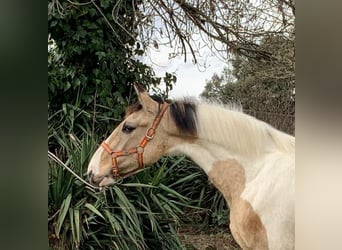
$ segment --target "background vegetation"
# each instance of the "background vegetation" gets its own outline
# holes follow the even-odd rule
[[[229,211],[221,194],[211,185],[203,172],[189,160],[184,158],[166,158],[120,184],[102,191],[92,190],[62,166],[66,165],[84,180],[88,161],[99,144],[121,120],[125,107],[136,101],[130,83],[137,81],[166,98],[177,78],[174,74],[168,73],[162,78],[156,77],[152,69],[138,60],[149,48],[157,49],[166,44],[172,46],[175,51],[170,58],[181,53],[186,61],[190,54],[195,63],[202,47],[207,45],[230,66],[220,75],[215,75],[208,83],[203,96],[210,98],[215,97],[224,102],[239,100],[247,110],[271,112],[294,115],[294,6],[292,1],[273,0],[262,2],[255,1],[254,5],[248,1],[129,1],[95,0],[87,2],[75,2],[68,0],[48,0],[48,147],[49,151],[48,170],[48,233],[50,249],[179,249],[186,248],[179,238],[177,232],[183,223],[191,224],[227,226]],[[158,88],[161,82],[165,83],[165,89]],[[203,45],[197,39],[200,35],[203,39]]]
[[[284,61],[282,66],[272,64],[272,62],[265,60],[253,60],[244,56],[236,56],[231,60],[232,64],[224,69],[220,75],[214,74],[211,79],[207,81],[205,88],[200,96],[210,99],[218,100],[224,103],[240,103],[246,113],[250,114],[273,125],[275,127],[290,134],[295,134],[295,78],[293,73],[295,62],[293,61],[294,55],[294,37],[286,37],[279,35],[270,35],[264,37],[260,46],[272,52],[273,56]]]

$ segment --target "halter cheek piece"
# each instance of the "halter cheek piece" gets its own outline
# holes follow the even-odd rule
[[[132,175],[138,170],[143,168],[144,167],[143,158],[144,149],[149,141],[151,141],[154,137],[157,128],[163,116],[169,105],[168,103],[164,102],[161,108],[155,118],[153,122],[151,127],[147,129],[146,133],[143,139],[141,140],[140,144],[135,147],[128,149],[117,151],[112,150],[110,147],[106,142],[102,142],[101,146],[111,155],[112,161],[112,171],[114,178],[118,178],[120,177],[125,178]],[[138,166],[138,167],[127,174],[123,176],[120,176],[117,160],[119,157],[131,155],[132,154],[137,154]]]

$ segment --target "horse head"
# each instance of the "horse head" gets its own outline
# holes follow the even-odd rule
[[[139,85],[135,83],[134,88],[138,96],[139,102],[129,107],[124,118],[121,122],[95,152],[90,161],[87,172],[90,182],[101,187],[115,183],[117,179],[124,178],[133,174],[144,167],[157,161],[164,153],[167,149],[167,139],[165,139],[167,135],[166,127],[170,130],[170,126],[167,122],[166,114],[169,104],[160,100],[158,101],[152,99],[146,91]]]

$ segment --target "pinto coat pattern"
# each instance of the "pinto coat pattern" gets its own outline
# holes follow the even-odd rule
[[[171,102],[162,118],[151,139],[143,150],[143,161],[145,165],[152,164],[164,155],[187,155],[203,169],[211,181],[225,197],[230,208],[230,228],[234,238],[243,249],[277,249],[281,250],[294,249],[295,241],[294,233],[295,229],[294,211],[295,191],[295,138],[275,129],[269,125],[250,116],[235,108],[213,104],[201,103],[185,99],[186,100]],[[137,145],[150,129],[151,125],[160,112],[162,101],[158,99],[153,99],[138,85],[134,85],[139,98],[139,104],[129,108],[125,118],[105,141],[106,145],[115,151],[124,151]],[[110,185],[116,182],[112,172],[112,162],[111,155],[100,146],[89,163],[88,174],[91,182],[100,186]],[[137,157],[133,154],[128,154],[117,159],[119,175],[123,176],[127,173],[134,172],[138,165]]]

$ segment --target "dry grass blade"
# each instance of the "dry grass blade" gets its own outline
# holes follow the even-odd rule
[[[100,188],[97,187],[92,185],[84,180],[78,175],[70,168],[64,163],[55,155],[49,151],[48,152],[48,157],[53,160],[57,163],[64,167],[66,169],[74,176],[83,183],[87,186],[94,192],[96,192],[95,190]]]

